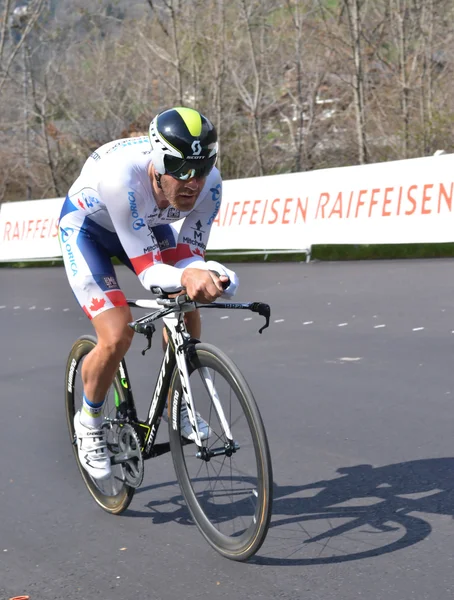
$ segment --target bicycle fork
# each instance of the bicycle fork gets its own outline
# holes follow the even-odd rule
[[[210,448],[203,446],[200,435],[197,422],[196,414],[187,365],[183,340],[181,339],[176,351],[176,360],[179,371],[181,384],[183,393],[183,400],[187,405],[189,419],[196,436],[195,442],[199,449],[196,453],[196,457],[208,462],[213,457],[221,455],[230,456],[237,451],[240,447],[233,439],[231,431],[223,410],[216,388],[207,367],[201,367],[201,377],[205,388],[215,409],[217,415],[227,441],[222,447],[216,448]]]

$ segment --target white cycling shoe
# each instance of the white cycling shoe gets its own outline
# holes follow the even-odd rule
[[[82,466],[92,478],[99,480],[103,480],[109,478],[111,474],[111,464],[107,449],[106,436],[106,432],[103,428],[97,429],[91,429],[80,422],[80,410],[74,415],[74,425],[79,459]]]
[[[181,407],[180,414],[180,428],[181,436],[192,441],[196,441],[196,435],[194,431],[190,422],[188,414],[187,407],[184,402]],[[212,431],[208,424],[200,415],[199,413],[196,413],[197,422],[198,428],[200,435],[202,441],[207,439],[212,435]]]

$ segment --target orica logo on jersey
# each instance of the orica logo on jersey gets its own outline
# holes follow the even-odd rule
[[[144,219],[139,217],[139,214],[134,194],[134,192],[128,192],[128,197],[130,209],[131,214],[134,220],[133,225],[134,230],[139,230],[140,228],[145,226]]]
[[[218,213],[221,203],[220,197],[221,193],[221,184],[217,184],[215,188],[210,188],[210,190],[212,194],[212,201],[215,202],[215,207],[212,214],[207,222],[207,225],[211,225],[216,217]]]
[[[65,243],[71,238],[74,232],[74,229],[70,227],[65,227],[67,228],[60,227],[60,232],[61,240],[64,244]]]

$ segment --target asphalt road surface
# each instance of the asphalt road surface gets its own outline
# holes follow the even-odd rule
[[[143,598],[149,600],[197,599],[201,597],[247,599],[370,600],[451,599],[454,592],[454,261],[446,260],[333,263],[230,265],[239,272],[241,283],[237,298],[242,301],[262,300],[272,305],[271,326],[260,336],[257,331],[264,319],[240,312],[205,311],[202,338],[223,348],[241,368],[257,398],[268,433],[274,469],[274,517],[265,543],[255,558],[246,564],[227,561],[210,548],[190,520],[175,479],[170,454],[146,462],[145,479],[127,512],[117,518],[102,511],[87,493],[73,458],[66,426],[63,399],[65,361],[71,345],[79,335],[91,332],[91,325],[77,305],[61,268],[13,270],[0,268],[0,600],[27,593],[31,600],[71,600]],[[140,415],[145,416],[160,358],[159,342],[144,358],[140,353],[145,340],[135,339],[127,359]],[[128,297],[146,297],[146,293],[133,275],[120,267],[118,277]]]

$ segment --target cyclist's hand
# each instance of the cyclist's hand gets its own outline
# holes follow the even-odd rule
[[[219,277],[211,271],[188,267],[183,272],[181,282],[186,291],[187,295],[193,300],[202,303],[210,303],[223,294],[224,290],[223,285],[228,281],[228,277],[223,275]]]

